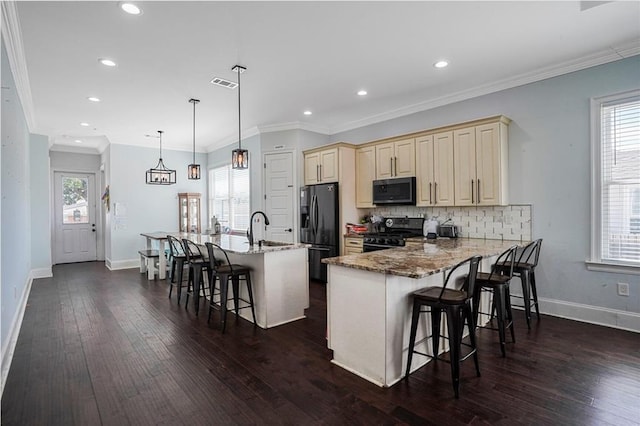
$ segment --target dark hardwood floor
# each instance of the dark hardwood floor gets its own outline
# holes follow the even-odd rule
[[[453,399],[449,364],[431,363],[391,388],[384,390],[330,363],[331,351],[325,347],[326,303],[324,284],[311,283],[311,305],[306,319],[268,330],[256,329],[248,322],[230,320],[225,336],[220,333],[218,316],[209,327],[202,309],[200,318],[168,298],[168,287],[161,281],[149,281],[135,270],[108,271],[102,262],[55,266],[53,278],[34,281],[11,368],[2,397],[2,425],[104,425],[323,424],[367,424],[476,425],[482,424],[579,425],[640,425],[640,334],[544,316],[528,333],[522,311],[515,311],[517,344],[509,344],[507,357],[502,359],[495,331],[479,330],[481,378],[476,377],[471,360],[462,365],[460,400]]]

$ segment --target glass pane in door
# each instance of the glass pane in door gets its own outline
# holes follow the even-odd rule
[[[89,222],[88,211],[88,178],[66,177],[62,176],[63,212],[63,224],[86,224]]]

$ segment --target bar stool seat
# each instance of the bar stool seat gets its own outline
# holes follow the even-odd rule
[[[199,312],[200,294],[205,290],[204,281],[204,277],[208,275],[209,265],[209,261],[203,252],[201,246],[187,239],[182,239],[183,244],[187,261],[189,266],[189,272],[187,294],[185,308],[188,309],[189,295],[192,294],[194,301],[194,309],[197,316]]]
[[[257,325],[255,311],[251,278],[251,268],[242,265],[232,264],[225,250],[216,244],[207,242],[206,245],[209,261],[209,273],[210,299],[209,304],[208,321],[210,321],[212,310],[216,308],[214,299],[215,289],[215,284],[219,278],[220,283],[219,294],[219,307],[221,314],[222,333],[226,331],[227,301],[233,300],[236,317],[236,322],[239,317],[239,310],[250,308],[252,315],[254,326]],[[245,283],[249,300],[244,299],[240,297],[240,281]],[[229,280],[231,280],[233,293],[233,298],[228,298],[228,288]],[[216,258],[216,250],[224,255],[224,261]],[[243,306],[240,306],[240,302],[243,302]]]
[[[407,380],[410,374],[412,358],[414,353],[426,356],[436,361],[440,359],[439,354],[440,328],[442,312],[446,313],[449,344],[452,381],[455,397],[459,398],[459,386],[460,362],[473,355],[477,376],[480,376],[475,335],[475,318],[472,311],[471,303],[475,290],[476,275],[481,256],[474,256],[454,266],[447,275],[442,287],[431,287],[419,290],[413,293],[413,307],[409,346],[405,377]],[[431,313],[431,329],[432,355],[415,351],[415,343],[420,313]],[[463,282],[460,289],[446,288],[454,272],[459,273],[461,269],[468,267],[468,274],[455,280]],[[466,323],[469,331],[470,344],[462,343],[463,330]],[[470,352],[461,357],[461,345],[471,347]],[[425,305],[428,310],[422,310]]]
[[[512,295],[513,298],[523,299],[523,305],[512,305],[524,308],[528,329],[531,329],[531,309],[535,306],[537,320],[540,321],[539,307],[535,276],[535,268],[538,263],[540,251],[543,239],[537,239],[518,251],[513,267],[513,275],[520,278],[522,286],[522,296]],[[504,270],[508,269],[510,265],[502,264],[497,265]]]
[[[478,272],[476,278],[476,289],[477,293],[474,299],[474,310],[476,325],[478,325],[478,318],[480,313],[493,316],[494,309],[497,313],[498,328],[486,326],[484,328],[498,331],[502,356],[506,357],[506,341],[505,332],[508,327],[510,329],[512,341],[515,343],[515,335],[513,323],[513,317],[511,309],[509,285],[513,275],[513,265],[516,254],[517,246],[514,245],[500,254],[491,268],[491,273],[482,272]],[[492,293],[491,313],[487,313],[478,311],[482,292]]]

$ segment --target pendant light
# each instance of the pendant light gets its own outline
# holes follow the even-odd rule
[[[193,98],[188,101],[193,104],[193,163],[188,165],[188,179],[195,180],[200,180],[200,165],[196,164],[195,157],[195,114],[196,104],[201,101]]]
[[[237,72],[238,82],[238,148],[232,151],[232,169],[248,169],[248,150],[242,149],[241,146],[241,108],[240,87],[241,89],[240,80],[240,74],[247,70],[244,66],[236,65],[231,70]]]
[[[163,131],[159,130],[158,131],[160,142],[160,155],[158,163],[155,168],[148,169],[146,175],[146,184],[165,185],[170,185],[176,183],[176,171],[166,168],[163,162],[162,157],[162,135]]]

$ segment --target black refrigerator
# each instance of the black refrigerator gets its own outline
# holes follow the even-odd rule
[[[309,259],[309,278],[327,283],[327,265],[321,262],[322,258],[335,257],[339,252],[339,220],[338,197],[338,183],[327,183],[301,187],[300,196],[300,209],[301,219],[300,242],[313,245],[308,249]]]

